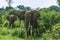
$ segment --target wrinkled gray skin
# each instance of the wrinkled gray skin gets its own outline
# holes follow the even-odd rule
[[[25,17],[26,16],[24,16],[26,11],[20,11],[17,13],[18,17],[18,18],[20,22],[19,24],[21,24],[22,19],[24,22]]]
[[[10,15],[6,17],[9,22],[9,26],[12,26],[12,28],[16,27],[14,25],[14,21],[15,23],[16,19],[15,15],[11,14]]]
[[[37,31],[38,27],[38,23],[37,22],[40,16],[38,11],[34,10],[32,11],[26,11],[25,14],[25,24],[27,35],[31,35],[30,29],[29,25],[32,25],[32,36],[34,36],[34,31],[36,28],[36,33],[39,33]]]
[[[18,13],[18,17],[20,21],[25,19],[25,15],[24,17],[26,11],[19,11]]]

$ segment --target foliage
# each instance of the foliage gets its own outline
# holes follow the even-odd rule
[[[12,0],[6,0],[7,4],[8,2],[9,7],[11,7]]]
[[[58,5],[60,6],[60,0],[57,0]]]
[[[18,5],[17,7],[20,11],[27,10],[31,10],[31,7],[27,7],[29,6],[25,7],[24,5]]]
[[[5,11],[6,10],[9,10],[14,8],[12,7],[6,7]]]
[[[59,34],[60,36],[60,15],[59,11],[52,10],[51,12],[50,8],[44,8],[39,10],[40,16],[40,20],[39,18],[38,23],[39,27],[40,37],[34,36],[36,37],[31,37],[27,38],[26,31],[24,25],[24,21],[19,21],[18,17],[17,19],[14,24],[15,24],[16,27],[12,29],[13,28],[8,28],[10,27],[9,24],[9,23],[6,19],[6,18],[9,14],[10,11],[13,11],[14,15],[15,13],[15,16],[18,11],[19,10],[12,10],[1,12],[2,22],[0,25],[0,39],[2,40],[6,39],[4,40],[14,40],[12,39],[17,40],[59,40],[60,38]]]
[[[26,10],[31,10],[31,7],[25,7]]]
[[[59,7],[55,6],[50,6],[49,9],[50,7],[50,11],[55,10],[55,11],[59,11]]]
[[[25,10],[25,9],[24,5],[20,5],[16,7],[19,8],[21,10]]]

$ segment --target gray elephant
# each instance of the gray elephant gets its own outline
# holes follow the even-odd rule
[[[38,32],[37,33],[38,29],[38,22],[37,22],[40,16],[39,12],[35,10],[31,10],[33,11],[26,11],[25,14],[25,25],[27,34],[28,35],[26,36],[31,35],[30,28],[29,24],[30,25],[32,25],[32,36],[34,36],[34,30],[36,29],[37,34]]]
[[[12,15],[12,11],[6,18],[9,22],[9,26],[12,26],[12,28],[16,27],[14,26],[14,22],[15,22],[17,18],[16,17],[13,13]]]
[[[26,11],[19,11],[17,14],[20,21],[25,19],[25,15],[24,17]]]
[[[21,24],[22,19],[24,22],[25,17],[26,16],[24,16],[26,11],[18,11],[17,15],[20,22],[18,23]]]

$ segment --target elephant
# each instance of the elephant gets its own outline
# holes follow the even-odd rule
[[[26,11],[19,11],[18,14],[17,14],[20,21],[25,19],[25,17],[24,16]]]
[[[26,11],[25,14],[25,25],[27,34],[28,35],[26,36],[31,35],[30,29],[30,25],[32,25],[32,36],[34,36],[34,31],[36,28],[36,33],[38,33],[38,27],[39,29],[38,24],[38,22],[37,22],[40,16],[39,12],[37,10],[33,10],[31,11]]]
[[[6,18],[9,22],[9,26],[12,26],[12,28],[16,27],[14,26],[14,22],[15,22],[17,18],[16,17],[13,13],[12,15],[12,12],[10,13],[9,14]]]
[[[21,24],[22,19],[24,21],[25,20],[25,16],[24,16],[26,11],[18,11],[17,15],[20,22],[19,24]]]

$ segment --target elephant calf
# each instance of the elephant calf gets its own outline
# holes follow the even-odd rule
[[[11,14],[8,16],[7,15],[7,19],[9,22],[9,26],[12,26],[12,28],[16,27],[14,25],[14,21],[15,23],[16,19],[15,15]]]

